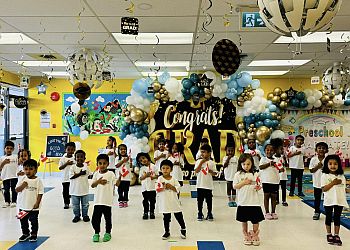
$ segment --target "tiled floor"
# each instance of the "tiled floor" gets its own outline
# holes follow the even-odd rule
[[[46,177],[44,183],[46,187],[56,187],[44,195],[42,207],[39,217],[39,235],[50,237],[36,249],[46,249],[50,250],[59,249],[73,250],[86,249],[151,250],[172,250],[198,249],[196,241],[222,241],[226,250],[246,249],[250,246],[244,246],[242,240],[241,225],[235,219],[235,208],[228,208],[225,193],[226,184],[222,182],[215,185],[214,198],[214,214],[215,220],[211,222],[206,221],[196,222],[196,200],[187,196],[181,198],[182,205],[189,237],[185,240],[180,239],[178,225],[173,217],[171,227],[172,238],[166,242],[160,238],[163,233],[163,223],[161,215],[157,215],[156,219],[145,221],[141,219],[142,213],[140,186],[131,187],[130,200],[130,206],[126,208],[113,207],[113,221],[112,240],[107,243],[92,243],[91,238],[93,231],[90,223],[80,222],[76,224],[71,223],[72,215],[71,209],[65,211],[62,206],[61,185],[58,178],[52,177]],[[312,221],[313,209],[301,202],[298,198],[288,200],[290,207],[277,206],[280,219],[276,221],[265,221],[261,223],[261,245],[258,249],[315,249],[319,250],[326,249],[338,249],[339,247],[327,245],[325,238],[324,216],[318,221]],[[15,217],[16,213],[16,208],[0,208],[0,250],[6,249],[14,244],[21,233],[19,222]],[[344,243],[342,249],[350,249],[350,231],[342,227],[340,233]],[[15,249],[29,249],[21,246],[17,244]],[[89,210],[90,215],[93,208],[91,203]],[[117,195],[114,202],[117,204]]]

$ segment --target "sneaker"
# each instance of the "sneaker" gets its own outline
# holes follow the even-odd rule
[[[338,235],[334,235],[333,240],[333,244],[339,246],[343,245],[342,244],[342,242],[339,236]]]
[[[16,207],[16,202],[14,202],[10,204],[10,207]]]
[[[148,218],[148,213],[144,213],[142,218],[143,220],[147,220]]]
[[[302,193],[298,193],[298,196],[303,197],[305,197],[305,194],[301,192]]]
[[[64,207],[64,209],[69,209],[69,204],[65,204]]]
[[[111,240],[111,234],[109,233],[105,233],[103,238],[103,242],[107,242]]]
[[[289,193],[290,198],[291,197],[294,197],[294,193]]]
[[[206,220],[211,221],[215,220],[214,219],[212,214],[211,213],[207,215]]]
[[[155,214],[154,213],[150,213],[150,219],[155,219]]]
[[[72,221],[74,223],[76,223],[80,221],[81,220],[80,217],[74,217]]]
[[[198,212],[197,221],[203,221],[203,216],[204,218],[203,214],[199,213]]]
[[[128,202],[124,202],[123,206],[124,204],[124,207],[128,207]]]
[[[30,242],[36,242],[37,240],[37,235],[31,235],[29,239]]]
[[[92,241],[95,242],[99,242],[100,236],[99,234],[94,234],[92,238]]]
[[[282,206],[283,206],[287,207],[288,205],[288,203],[284,201],[283,203],[282,201]]]
[[[162,237],[163,240],[166,240],[170,238],[170,233],[169,232],[165,232]]]
[[[6,202],[2,205],[2,208],[5,208],[10,207],[10,203]]]
[[[334,239],[333,235],[329,234],[327,236],[327,243],[332,245],[333,243],[334,245]]]
[[[278,219],[278,215],[275,213],[271,213],[272,219],[277,220]]]
[[[234,201],[232,201],[233,207],[237,207],[237,203]]]
[[[233,207],[233,202],[231,201],[227,203],[229,204],[228,205],[229,207]]]
[[[84,216],[83,219],[84,222],[89,222],[90,220],[89,216]]]
[[[19,238],[19,242],[23,242],[29,239],[30,237],[30,235],[26,235],[24,234]]]
[[[314,213],[313,218],[313,220],[319,220],[320,216],[320,213]]]
[[[265,219],[270,220],[272,220],[273,219],[272,214],[268,213],[265,214]]]
[[[180,236],[182,239],[186,239],[186,229],[181,229],[180,232]]]
[[[119,202],[119,208],[123,208],[124,207],[123,202]]]

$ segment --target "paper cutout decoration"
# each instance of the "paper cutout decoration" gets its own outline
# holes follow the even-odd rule
[[[235,73],[239,67],[241,62],[240,52],[237,46],[230,40],[226,39],[222,39],[216,43],[213,49],[212,55],[212,59],[213,65],[216,71],[222,75],[227,76],[231,75]]]
[[[158,181],[156,187],[156,192],[160,192],[164,190],[164,186],[162,182]]]
[[[209,171],[208,163],[205,168],[201,170],[204,175],[207,175]]]
[[[46,91],[48,86],[41,82],[40,83],[40,84],[35,87],[38,89],[38,95],[41,94],[42,94],[46,95]]]
[[[123,34],[134,35],[138,35],[139,23],[137,18],[131,17],[122,17],[121,20],[121,33]]]
[[[122,177],[126,177],[129,173],[129,170],[123,165],[121,169],[121,173]]]
[[[25,217],[27,215],[28,215],[29,212],[23,211],[23,210],[19,212],[16,216],[17,219],[21,219]]]

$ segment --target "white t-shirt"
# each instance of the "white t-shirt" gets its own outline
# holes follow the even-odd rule
[[[168,158],[169,152],[166,150],[163,151],[157,150],[154,153],[154,159],[160,156],[160,155],[165,154],[165,155],[166,156],[161,158],[156,161],[155,162],[155,168],[157,172],[160,172],[160,165],[162,161]]]
[[[142,192],[147,191],[155,191],[155,187],[156,179],[153,179],[152,181],[151,177],[148,177],[141,181],[141,190]],[[157,175],[158,171],[157,173],[155,170],[154,164],[151,163],[149,167],[147,166],[143,166],[140,168],[139,177],[141,177],[146,173],[150,172],[151,174],[151,176],[153,176]]]
[[[209,160],[209,161],[204,162],[201,167],[201,169],[197,174],[197,181],[196,188],[199,188],[212,190],[214,189],[213,182],[213,178],[211,174],[210,175],[209,170],[212,170],[213,172],[217,172],[216,165],[214,161],[213,160]],[[202,160],[203,159],[200,159],[196,161],[194,169],[196,169]]]
[[[234,156],[230,158],[228,165],[225,169],[224,167],[224,176],[226,181],[233,181],[235,173],[237,172],[238,162],[238,158],[235,156]],[[228,156],[224,156],[223,159],[222,164],[224,165],[227,160]]]
[[[113,152],[116,153],[116,150],[114,148],[110,149],[104,148],[106,149],[99,150],[99,153],[102,154],[107,154],[109,157],[109,167],[108,165],[107,169],[116,170],[116,166],[115,165],[116,159],[115,154],[108,155],[109,152]]]
[[[182,211],[180,205],[179,198],[178,200],[177,194],[179,191],[180,185],[178,181],[174,178],[169,179],[171,180],[166,180],[163,176],[159,176],[157,182],[158,184],[158,182],[163,184],[163,186],[168,183],[175,187],[177,191],[175,193],[174,191],[169,189],[165,189],[159,192],[158,191],[157,201],[159,213],[175,213],[180,212]]]
[[[130,181],[131,179],[131,164],[129,159],[128,161],[122,164],[118,169],[117,177],[121,176],[121,181]],[[120,161],[117,157],[116,159],[116,162],[119,162],[128,157],[122,157],[122,158]]]
[[[304,147],[298,148],[295,146],[291,146],[288,151],[288,153],[295,153],[299,151],[301,151],[301,154],[297,155],[294,156],[289,158],[289,168],[294,169],[304,169],[304,162],[303,157],[305,152],[305,148]]]
[[[346,190],[346,180],[344,176],[345,175],[340,175],[328,174],[322,173],[321,180],[321,186],[323,187],[329,184],[330,183],[335,179],[341,179],[342,183],[334,186],[326,192],[324,192],[324,206],[331,206],[336,205],[345,207],[349,207],[347,201],[345,188]]]
[[[249,154],[252,156],[254,163],[255,169],[259,170],[259,166],[261,157],[262,157],[261,152],[257,149],[251,150],[253,149],[247,149],[243,152]]]
[[[280,181],[279,176],[279,170],[273,165],[261,170],[260,171],[261,181],[262,183],[279,184]],[[262,157],[260,161],[259,166],[269,163],[272,161],[275,161],[275,159],[268,159],[266,156]]]
[[[89,188],[88,177],[91,173],[91,172],[87,165],[85,163],[83,167],[80,168],[75,164],[71,166],[69,178],[73,177],[76,174],[80,173],[81,170],[86,171],[86,174],[78,177],[74,179],[70,179],[70,195],[79,196],[89,195]]]
[[[171,173],[171,177],[172,175],[176,180],[181,181],[183,181],[183,173],[182,169],[184,165],[184,161],[183,157],[179,155],[177,156],[170,155],[168,159],[168,161],[169,159],[172,163],[179,162],[179,165],[173,165],[173,169]]]
[[[312,173],[313,187],[318,188],[322,188],[321,184],[322,168],[321,168],[316,171],[317,172]],[[320,163],[318,156],[317,155],[313,157],[312,157],[310,161],[309,168],[310,170],[315,167]],[[322,161],[322,164],[324,164],[324,158]]]
[[[40,209],[41,205],[41,201],[38,209],[33,209],[35,202],[36,203],[38,195],[44,193],[44,187],[42,182],[40,178],[38,176],[34,179],[30,179],[26,176],[23,176],[17,184],[16,187],[19,187],[24,181],[28,183],[28,186],[20,192],[18,193],[17,202],[17,207],[22,210],[28,211],[32,210],[37,211]]]
[[[112,206],[113,200],[113,192],[116,181],[116,177],[114,173],[110,171],[108,171],[105,173],[101,173],[98,171],[94,173],[92,180],[92,182],[94,182],[102,177],[102,178],[108,182],[104,185],[99,184],[95,187],[94,204],[95,205],[99,205]]]
[[[68,165],[62,170],[63,172],[62,182],[64,183],[66,182],[70,182],[70,178],[69,173],[70,175],[70,170],[71,166],[76,163],[73,156],[69,158],[64,153],[63,157],[60,158],[59,165],[60,166],[64,165],[65,163],[69,161],[73,161],[73,164],[71,165]]]
[[[237,189],[236,201],[239,206],[260,206],[261,204],[258,191],[255,188],[257,184],[257,180],[259,176],[259,173],[248,173],[240,171],[237,171],[234,177],[233,184],[234,185],[236,185],[246,179],[250,179],[253,182],[249,185],[245,185],[239,189]]]
[[[283,166],[284,171],[283,172],[279,172],[279,176],[280,180],[288,180],[286,166],[285,168],[286,164],[286,163],[283,155],[279,156],[281,157],[274,156],[274,162],[278,164],[282,164],[281,169]]]
[[[0,165],[5,159],[9,159],[10,161],[10,163],[4,165],[4,166],[1,171],[1,179],[4,180],[10,179],[17,178],[18,157],[18,156],[13,154],[9,156],[4,156],[0,157]]]

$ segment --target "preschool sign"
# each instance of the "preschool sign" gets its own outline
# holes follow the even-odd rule
[[[349,116],[339,112],[330,114],[317,112],[313,113],[309,113],[306,111],[291,111],[282,121],[282,127],[284,131],[288,133],[288,135],[293,137],[299,134],[303,135],[305,138],[305,145],[307,152],[307,156],[311,156],[315,154],[315,144],[322,141],[327,143],[329,146],[329,152],[333,153],[338,150],[341,151],[343,156],[350,153],[350,123]]]

